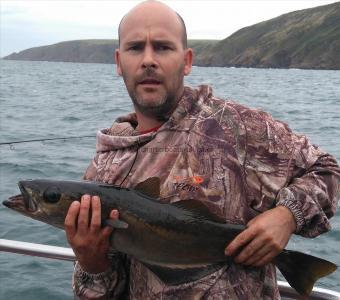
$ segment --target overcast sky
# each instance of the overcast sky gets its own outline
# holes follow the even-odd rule
[[[117,38],[117,29],[120,19],[128,10],[141,1],[59,1],[55,0],[37,1],[12,1],[0,0],[1,9],[0,22],[0,57],[32,47],[56,43],[63,41],[81,39],[108,39]],[[189,39],[223,39],[239,29],[266,20],[273,18],[288,12],[336,2],[324,0],[313,1],[293,0],[285,0],[259,1],[255,0],[221,1],[205,1],[184,0],[180,1],[162,1],[170,6],[183,16],[187,26]]]

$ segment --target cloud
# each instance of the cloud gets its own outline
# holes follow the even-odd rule
[[[75,39],[89,39],[93,38],[106,39],[117,38],[117,28],[120,20],[133,6],[142,1],[5,1],[1,0],[1,7],[0,56],[2,56],[31,47]],[[225,38],[239,29],[280,15],[295,10],[329,3],[333,1],[245,1],[163,1],[181,14],[186,22],[189,38],[218,39]]]

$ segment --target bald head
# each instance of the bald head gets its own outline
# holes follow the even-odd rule
[[[179,33],[181,37],[183,48],[186,49],[187,47],[187,36],[186,27],[183,19],[177,12],[173,10],[168,6],[160,2],[152,0],[148,0],[139,4],[129,11],[121,20],[118,28],[118,32],[119,46],[122,37],[125,33],[127,28],[131,22],[131,20],[134,20],[134,24],[138,23],[145,26],[145,23],[151,23],[151,19],[162,19],[168,21],[170,25],[168,26],[174,26],[178,27]]]

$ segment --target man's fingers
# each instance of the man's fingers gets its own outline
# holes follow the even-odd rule
[[[120,218],[119,217],[119,213],[118,210],[112,210],[110,214],[110,218],[115,220],[116,219]]]
[[[263,246],[263,243],[261,242],[262,241],[256,238],[246,245],[236,257],[235,260],[235,262],[240,263],[244,263],[248,260],[252,258]]]
[[[89,222],[89,216],[91,201],[91,197],[88,195],[83,195],[81,199],[79,216],[78,217],[78,231],[81,235],[85,235],[88,230]]]
[[[80,202],[78,201],[73,201],[70,206],[64,222],[66,235],[68,240],[76,234],[77,228],[77,220],[79,212],[80,206]]]
[[[111,235],[111,234],[114,229],[114,228],[110,226],[107,226],[103,228],[102,233],[102,234],[105,238],[106,235],[107,237]],[[119,214],[118,210],[112,210],[110,214],[110,219],[117,220],[119,218]]]
[[[272,260],[277,254],[275,251],[270,251],[269,253],[260,259],[260,260],[253,264],[253,266],[258,267],[265,265],[271,262]]]
[[[256,252],[243,262],[244,265],[253,265],[258,262],[268,254],[271,252],[271,248],[267,246],[264,246],[262,247],[256,251]]]
[[[91,225],[90,227],[92,232],[98,232],[101,226],[101,207],[100,198],[97,196],[93,196],[91,200],[92,215],[91,216]]]
[[[114,228],[111,227],[111,226],[107,226],[102,229],[102,234],[103,238],[108,237],[110,236],[114,229]]]
[[[226,247],[225,252],[226,255],[229,256],[235,255],[237,252],[239,250],[248,243],[254,238],[255,234],[252,230],[248,229],[247,229],[242,232]]]

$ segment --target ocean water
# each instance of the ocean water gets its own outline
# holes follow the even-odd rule
[[[10,196],[18,193],[17,182],[22,179],[37,178],[79,179],[93,156],[95,149],[95,134],[97,129],[109,126],[120,115],[130,111],[132,106],[121,78],[117,76],[114,65],[41,62],[8,61],[0,60],[0,142],[45,138],[91,135],[93,138],[41,142],[0,146],[0,200],[6,200]],[[194,86],[201,84],[209,84],[213,87],[215,95],[225,98],[230,98],[241,103],[266,110],[276,118],[288,123],[291,128],[310,137],[313,143],[317,144],[340,160],[340,71],[215,68],[204,68],[194,67],[191,75],[186,78],[186,84]],[[72,299],[71,281],[72,263],[8,253],[0,252],[0,299],[24,299],[28,300],[47,299]],[[64,232],[18,214],[0,205],[0,238],[62,246],[67,246]],[[289,243],[288,248],[306,252],[333,261],[340,266],[340,211],[331,221],[334,230],[315,239],[307,239],[294,236]],[[319,281],[318,286],[340,291],[340,270]]]

